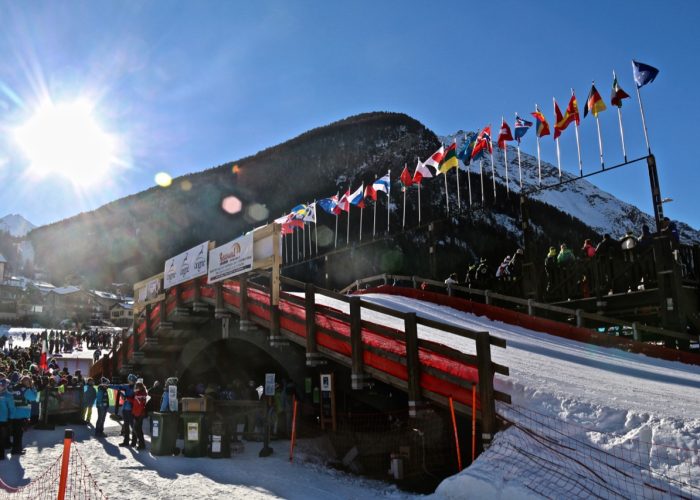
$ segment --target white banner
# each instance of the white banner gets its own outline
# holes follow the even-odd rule
[[[214,283],[250,271],[253,267],[253,250],[254,244],[253,231],[232,241],[214,249],[209,252],[209,260],[208,283]]]
[[[208,247],[209,241],[200,244],[176,256],[169,259],[165,262],[164,277],[164,288],[167,289],[176,285],[207,274]]]

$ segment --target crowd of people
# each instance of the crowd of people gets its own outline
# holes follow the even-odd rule
[[[590,297],[594,287],[604,289],[606,293],[642,289],[655,280],[653,257],[651,250],[655,236],[647,225],[643,225],[640,234],[636,235],[628,230],[620,240],[612,238],[610,234],[605,234],[600,242],[594,245],[591,239],[585,239],[579,252],[575,252],[565,243],[550,247],[544,259],[544,296],[549,299]],[[463,282],[459,282],[457,273],[452,273],[445,281],[449,292],[456,284],[477,289],[490,289],[517,296],[522,294],[522,279],[524,256],[523,250],[519,248],[511,255],[507,255],[493,272],[484,258],[478,260],[469,267]],[[678,259],[679,235],[676,225],[667,218],[663,218],[659,235],[668,237],[676,259]],[[630,265],[613,267],[620,262]]]

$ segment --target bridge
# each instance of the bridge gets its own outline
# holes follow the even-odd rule
[[[378,382],[405,396],[410,417],[419,417],[428,408],[447,409],[453,406],[458,415],[476,418],[481,430],[482,445],[487,448],[499,425],[495,409],[496,400],[510,403],[509,395],[494,389],[494,374],[509,375],[508,368],[492,361],[491,348],[504,349],[506,342],[483,331],[473,331],[371,303],[358,296],[348,296],[285,277],[280,277],[279,302],[275,305],[274,273],[261,271],[210,284],[204,276],[172,287],[158,298],[142,307],[135,315],[133,333],[124,337],[120,345],[92,367],[91,375],[115,378],[133,371],[157,377],[165,377],[177,373],[182,375],[195,368],[197,355],[206,351],[228,349],[230,363],[267,363],[276,366],[302,387],[305,374],[335,371],[337,383],[351,398],[381,407],[387,400],[372,400],[367,391],[370,382]],[[419,326],[437,329],[473,341],[475,355],[464,353],[445,345],[417,337]],[[397,318],[404,323],[402,329],[389,328],[362,318],[366,310]],[[322,304],[318,299],[324,296],[348,305],[348,313]],[[211,353],[207,358],[210,362],[222,364],[224,360]],[[478,396],[473,408],[472,394],[475,388]],[[162,274],[150,278],[159,280]]]

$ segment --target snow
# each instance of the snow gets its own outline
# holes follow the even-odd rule
[[[22,237],[37,226],[34,225],[19,214],[8,214],[0,219],[0,230],[8,232],[15,237]]]
[[[697,495],[700,483],[700,367],[581,343],[501,323],[446,307],[402,297],[369,293],[361,299],[479,331],[486,330],[507,341],[507,349],[491,348],[494,361],[510,368],[510,376],[496,375],[496,388],[512,396],[512,405],[499,405],[498,411],[513,421],[526,424],[528,414],[557,423],[557,438],[573,456],[555,456],[552,468],[534,467],[512,450],[519,448],[540,457],[553,453],[515,425],[497,434],[491,447],[468,468],[442,482],[434,496],[438,498],[539,498],[544,484],[547,496],[561,498],[578,497],[553,477],[574,477],[592,491],[613,483],[623,497],[651,496],[654,492],[641,484],[656,481],[666,485],[669,478],[694,484],[690,495]],[[246,443],[245,451],[228,459],[160,457],[115,446],[119,440],[117,424],[108,419],[107,439],[88,438],[88,429],[78,426],[78,448],[98,483],[110,498],[380,498],[412,497],[387,483],[367,480],[325,467],[318,457],[318,442],[301,442],[294,463],[287,461],[288,442],[274,441],[275,454],[268,458],[258,458],[260,443]],[[27,456],[12,459],[1,475],[11,485],[23,484],[40,472],[60,451],[61,431],[30,431],[27,435]],[[440,342],[467,353],[476,352],[472,341],[419,325],[419,337]],[[620,471],[596,470],[600,463],[610,457],[606,453],[640,458],[639,467],[626,460]],[[401,320],[363,309],[363,319],[401,329]],[[319,303],[347,312],[348,304],[317,295]],[[589,470],[594,470],[604,478],[603,486]],[[647,470],[654,472],[653,478],[645,475]]]

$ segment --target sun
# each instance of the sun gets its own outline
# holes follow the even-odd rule
[[[106,176],[114,162],[115,146],[114,138],[103,131],[92,115],[93,107],[88,101],[74,101],[76,102],[56,103],[48,102],[40,106],[28,121],[14,130],[14,138],[30,162],[30,172],[40,178],[56,174],[67,178],[76,185],[85,186],[98,182]]]

